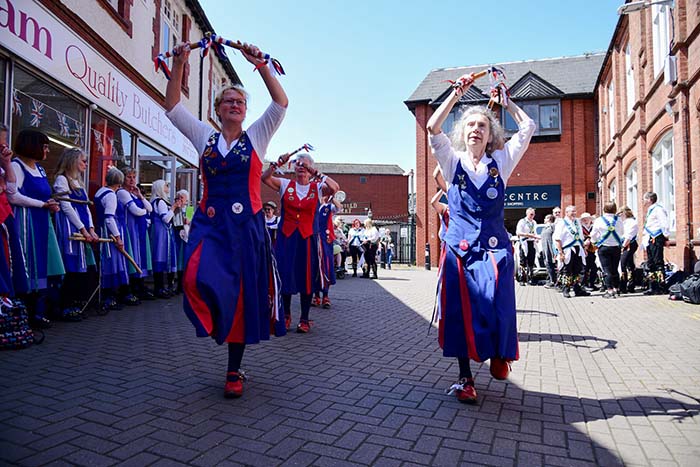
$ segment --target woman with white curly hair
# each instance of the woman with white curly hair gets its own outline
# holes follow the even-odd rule
[[[442,131],[442,125],[454,106],[474,82],[474,75],[465,75],[428,121],[427,128],[433,153],[447,182],[450,223],[445,237],[446,251],[440,288],[439,342],[445,357],[457,357],[459,365],[459,381],[450,388],[460,402],[475,403],[477,396],[470,367],[470,359],[479,362],[490,359],[491,375],[497,379],[505,379],[509,371],[509,362],[518,359],[514,282],[514,264],[511,242],[504,226],[505,185],[513,170],[524,154],[536,127],[527,114],[511,101],[502,103],[518,125],[519,131],[506,143],[503,130],[494,113],[483,106],[469,107],[455,124],[451,141]]]

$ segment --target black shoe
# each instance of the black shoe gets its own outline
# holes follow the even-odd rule
[[[571,296],[570,291],[568,287],[564,287],[562,291],[562,294],[564,298],[571,298]]]
[[[575,288],[574,291],[575,296],[589,296],[591,295],[590,292],[589,292],[582,288]]]
[[[168,290],[164,288],[160,288],[162,289],[158,289],[155,293],[155,297],[158,298],[163,299],[167,299],[171,298],[171,296]]]
[[[135,296],[133,294],[129,294],[125,296],[124,296],[121,301],[126,305],[131,306],[136,306],[141,304],[140,300]]]
[[[143,301],[148,301],[155,300],[155,296],[152,291],[151,291],[147,289],[145,290],[144,290],[138,294],[138,298]]]
[[[30,324],[32,328],[41,329],[48,329],[52,327],[52,323],[48,319],[41,317],[43,318],[36,318],[32,320]]]
[[[556,287],[556,285],[550,282],[549,282],[544,285],[545,290],[546,289],[555,289]]]

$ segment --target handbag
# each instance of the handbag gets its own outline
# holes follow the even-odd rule
[[[29,325],[29,318],[26,308],[23,303],[17,300],[13,302],[6,298],[0,300],[0,350],[14,350],[27,348],[33,345],[42,343],[44,339],[44,332],[39,330],[36,334]]]

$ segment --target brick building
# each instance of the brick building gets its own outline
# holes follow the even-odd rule
[[[408,221],[408,183],[407,176],[398,165],[382,164],[317,163],[316,168],[339,183],[341,190],[345,191],[347,197],[343,204],[342,217],[346,219],[358,218],[364,221],[370,210],[374,220],[383,223],[399,223]],[[272,200],[278,202],[280,196],[263,184],[262,197],[263,201]],[[291,173],[284,176],[290,177]]]
[[[496,64],[505,71],[513,99],[537,122],[538,128],[527,152],[514,171],[508,183],[505,219],[507,231],[513,233],[518,220],[523,217],[525,209],[531,206],[537,209],[536,219],[541,222],[554,206],[576,205],[579,211],[596,212],[597,164],[595,141],[596,113],[594,103],[595,81],[605,54],[586,54],[580,56]],[[437,252],[439,221],[428,202],[437,189],[432,175],[436,162],[430,152],[426,122],[452,90],[446,80],[453,80],[462,75],[483,70],[487,65],[438,69],[430,72],[405,103],[416,119],[416,243],[417,255],[422,256],[426,244],[430,244],[432,252]],[[477,80],[474,85],[460,100],[442,127],[447,134],[465,106],[488,103],[489,80],[485,77]],[[517,126],[504,110],[495,108],[509,135],[517,130]],[[433,253],[430,260],[436,265],[439,256]]]
[[[171,49],[180,41],[198,41],[206,31],[214,31],[197,0],[156,0],[147,2],[128,0],[2,0],[0,6],[0,77],[0,120],[10,127],[10,144],[21,129],[33,126],[47,134],[50,140],[50,155],[43,165],[51,181],[59,157],[65,147],[76,146],[83,148],[89,156],[89,166],[85,181],[93,194],[102,183],[108,166],[131,166],[137,168],[144,191],[148,194],[152,180],[163,179],[170,181],[172,187],[188,189],[196,203],[198,188],[197,170],[199,155],[189,141],[165,118],[163,106],[167,80],[162,73],[155,73],[152,58],[159,52]],[[200,63],[198,54],[193,53],[183,81],[181,102],[197,117],[216,125],[212,98],[225,83],[241,83],[230,62],[213,53]]]
[[[596,83],[596,97],[600,126],[597,143],[601,167],[601,199],[614,199],[620,204],[628,204],[636,214],[641,227],[645,215],[642,202],[643,192],[654,191],[671,218],[671,247],[666,250],[666,259],[687,270],[700,253],[700,192],[697,173],[700,168],[700,58],[700,4],[696,1],[677,0],[673,9],[668,6],[674,2],[662,2],[634,11],[623,8]],[[640,251],[637,261],[641,261],[644,255]]]

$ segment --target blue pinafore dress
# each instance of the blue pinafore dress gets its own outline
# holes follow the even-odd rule
[[[210,137],[200,161],[200,170],[203,187],[203,197],[193,217],[188,240],[185,247],[185,265],[183,281],[184,299],[184,310],[200,337],[211,336],[219,345],[225,342],[252,344],[269,339],[270,334],[282,335],[286,333],[283,313],[279,298],[279,283],[276,279],[269,238],[266,230],[260,195],[260,179],[263,165],[245,131],[227,155],[218,152],[219,132]]]
[[[70,240],[69,236],[81,232],[70,221],[62,211],[58,211],[55,218],[56,222],[56,231],[66,271],[70,273],[86,273],[89,266],[95,266],[95,260],[92,248],[88,243]],[[85,228],[89,230],[90,226],[90,218],[87,204],[70,203],[78,215]],[[73,188],[67,195],[69,198],[82,201],[88,201],[88,196],[84,188]]]
[[[100,243],[101,273],[102,274],[101,287],[108,289],[115,289],[129,282],[127,266],[127,261],[123,254],[118,251],[114,243]],[[100,237],[109,239],[112,234],[106,224],[107,218],[114,218],[116,222],[120,237],[124,242],[125,236],[125,231],[124,227],[125,217],[124,207],[116,200],[116,209],[115,214],[105,214],[104,200],[112,195],[115,199],[117,194],[110,189],[105,189],[100,193],[96,194],[95,201]]]
[[[141,209],[145,209],[145,204],[133,194],[129,193],[130,199],[123,207],[125,214],[125,229],[126,237],[124,240],[125,245],[128,245],[127,250],[142,270],[141,276],[132,265],[128,264],[129,277],[140,278],[147,277],[152,269],[151,254],[151,249],[148,228],[148,213],[141,216],[134,215],[128,210],[132,203]]]
[[[480,188],[475,186],[459,162],[452,183],[448,191],[449,227],[445,235],[446,252],[442,269],[440,293],[441,313],[439,324],[439,342],[446,357],[466,357],[479,362],[495,357],[503,358],[510,361],[518,359],[518,350],[514,282],[514,266],[512,246],[504,225],[504,207],[505,187],[496,162],[492,159],[488,166],[489,177]]]
[[[336,284],[335,265],[335,261],[333,253],[333,226],[332,222],[333,210],[333,205],[330,203],[322,204],[317,215],[319,236],[320,242],[319,242],[321,253],[320,257],[321,265],[322,280],[321,287],[324,292],[328,291],[328,286]]]
[[[152,203],[153,205],[151,231],[152,264],[154,273],[172,273],[177,271],[176,245],[173,231],[172,222],[167,223],[162,219],[166,214],[160,215],[157,212],[157,206],[161,203],[169,204],[161,198],[156,198]]]
[[[48,289],[48,276],[62,276],[65,272],[59,248],[49,210],[37,207],[15,206],[14,212],[17,224],[28,276],[28,288],[29,292]],[[41,166],[36,165],[41,176],[35,176],[27,170],[23,163],[17,162],[24,174],[24,182],[19,192],[25,196],[45,202],[51,198],[52,191],[45,172]]]

